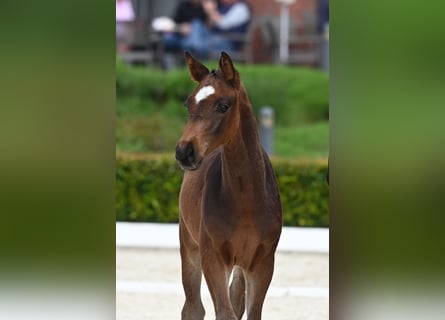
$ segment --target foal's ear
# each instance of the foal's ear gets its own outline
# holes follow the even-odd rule
[[[240,79],[239,74],[234,67],[233,63],[230,57],[225,51],[221,52],[221,56],[219,62],[220,69],[222,72],[224,76],[224,78],[236,88],[238,88],[240,84]]]
[[[185,58],[192,80],[199,82],[207,75],[209,74],[209,71],[207,67],[206,67],[194,58],[190,53],[190,52],[186,51],[185,54]]]

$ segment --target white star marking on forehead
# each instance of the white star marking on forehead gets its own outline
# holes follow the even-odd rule
[[[215,93],[215,89],[211,85],[207,85],[207,86],[202,87],[195,96],[195,98],[196,104],[205,99],[209,96]]]

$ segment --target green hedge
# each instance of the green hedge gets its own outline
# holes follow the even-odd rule
[[[168,156],[138,155],[130,154],[118,154],[116,167],[116,212],[118,221],[178,222],[178,197],[183,175],[174,159],[174,155]],[[300,161],[296,162],[271,159],[278,179],[283,206],[284,226],[327,227],[329,222],[328,215],[328,187],[325,180],[327,165],[327,160],[320,160]]]
[[[262,106],[269,105],[275,108],[277,125],[294,125],[300,123],[323,121],[328,119],[329,97],[329,80],[327,74],[318,70],[300,67],[291,67],[272,65],[249,65],[237,64],[236,67],[239,71],[257,115]],[[116,64],[116,80],[117,112],[118,116],[130,113],[141,113],[148,114],[161,111],[170,114],[175,113],[183,119],[186,113],[182,103],[197,85],[190,78],[188,71],[184,68],[167,72],[152,68],[130,66],[117,59]],[[217,62],[209,62],[205,64],[212,68],[217,68]]]

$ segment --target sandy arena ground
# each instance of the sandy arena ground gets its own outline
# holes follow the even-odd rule
[[[122,248],[117,248],[116,255],[116,309],[117,320],[159,320],[180,319],[180,314],[184,299],[180,275],[180,260],[179,251],[174,249]],[[328,319],[329,305],[328,287],[329,283],[329,254],[313,253],[295,253],[277,252],[274,276],[263,307],[263,319],[280,320],[294,319],[317,320],[323,320]],[[214,319],[213,305],[203,278],[202,298],[206,312],[206,319]]]

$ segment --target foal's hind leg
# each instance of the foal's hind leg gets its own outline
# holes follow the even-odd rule
[[[200,294],[202,274],[200,255],[198,246],[191,237],[185,226],[181,222],[179,226],[180,242],[180,249],[182,268],[182,281],[186,299],[182,310],[181,317],[182,320],[203,320],[205,313]]]
[[[243,314],[245,310],[245,281],[243,272],[240,267],[235,266],[233,272],[233,277],[232,282],[230,286],[230,297],[233,308],[238,319],[241,319]]]

